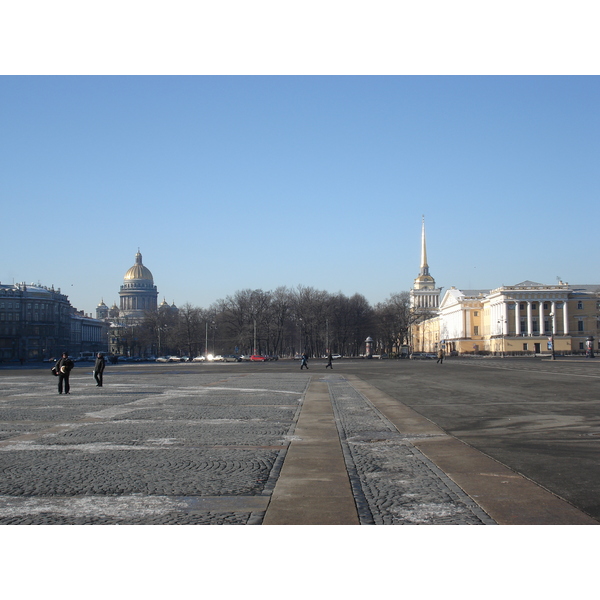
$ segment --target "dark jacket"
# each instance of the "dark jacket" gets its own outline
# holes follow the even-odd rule
[[[65,367],[64,374],[68,375],[73,368],[74,364],[72,360],[67,357],[63,357],[58,360],[55,366],[56,373],[61,373],[63,365]]]
[[[104,357],[97,357],[95,363],[94,368],[94,372],[101,373],[104,371],[105,367],[105,361]]]

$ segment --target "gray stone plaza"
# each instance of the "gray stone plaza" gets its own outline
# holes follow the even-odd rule
[[[78,363],[71,376],[71,395],[59,395],[49,369],[2,369],[0,373],[0,524],[473,524],[558,522],[596,524],[596,520],[575,506],[444,431],[422,409],[420,413],[394,398],[403,395],[409,404],[414,389],[410,380],[429,372],[437,378],[444,368],[444,383],[459,382],[463,370],[486,369],[479,364],[447,361],[442,367],[410,361],[337,361],[334,370],[326,372],[321,361],[311,361],[310,371],[301,371],[293,360],[267,364],[157,365],[116,366],[107,368],[104,387],[96,387],[89,364]],[[493,479],[505,487],[492,488],[480,482]],[[322,438],[309,439],[322,426]],[[532,498],[535,511],[522,498]],[[537,516],[547,506],[547,518]],[[467,473],[466,464],[478,466]],[[515,491],[501,497],[510,486]],[[396,378],[407,378],[403,387]],[[597,369],[586,375],[597,377]]]

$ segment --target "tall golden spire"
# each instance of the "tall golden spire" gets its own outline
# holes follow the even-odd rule
[[[422,220],[422,235],[421,252],[421,256],[420,275],[429,275],[429,268],[427,263],[426,240],[425,227],[424,214]]]

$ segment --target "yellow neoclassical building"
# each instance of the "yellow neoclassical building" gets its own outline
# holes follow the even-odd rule
[[[547,285],[530,281],[526,281],[512,286],[504,286],[491,290],[461,290],[453,287],[446,291],[435,314],[415,322],[412,328],[412,345],[414,351],[435,352],[443,346],[447,353],[468,354],[497,354],[514,355],[551,353],[553,339],[555,354],[584,354],[590,346],[596,351],[600,350],[600,285],[570,285],[561,281],[554,285]]]
[[[465,290],[452,287],[441,296],[441,288],[436,287],[435,280],[430,274],[427,259],[424,217],[422,227],[420,271],[410,292],[413,321],[410,330],[412,352],[436,352],[443,347],[447,353],[461,354],[523,355],[552,353],[565,354],[582,354],[591,349],[595,352],[600,350],[600,285],[570,285],[559,280],[555,285],[549,285],[528,281],[511,286],[504,286],[490,290]]]

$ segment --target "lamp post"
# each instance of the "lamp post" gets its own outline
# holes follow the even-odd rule
[[[497,321],[500,325],[501,331],[501,354],[503,358],[505,355],[505,344],[504,331],[504,327],[507,322],[506,318],[502,318]]]
[[[253,319],[254,328],[253,347],[253,354],[256,355],[257,353],[257,345],[256,326],[256,319]]]
[[[208,319],[205,323],[205,358],[208,359]]]
[[[550,331],[551,335],[550,339],[551,349],[551,360],[555,360],[555,356],[554,335],[554,316],[555,316],[553,312],[549,312],[550,322]]]

